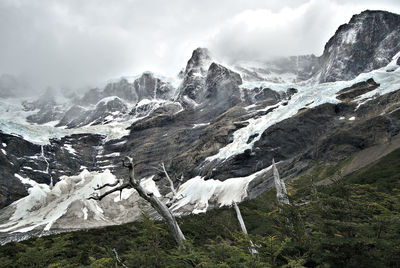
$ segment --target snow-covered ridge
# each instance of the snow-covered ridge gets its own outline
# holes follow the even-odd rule
[[[196,214],[206,212],[209,208],[211,203],[221,206],[230,206],[234,202],[241,202],[247,197],[248,193],[247,194],[248,184],[255,178],[261,176],[271,169],[273,167],[272,166],[245,177],[240,177],[228,179],[224,181],[215,180],[211,179],[207,180],[199,176],[191,179],[186,182],[179,187],[177,194],[179,200],[171,208],[174,212],[187,211],[190,207],[191,212]]]
[[[336,93],[342,89],[350,86],[356,83],[373,78],[380,86],[376,89],[362,95],[355,100],[360,103],[364,102],[376,94],[382,95],[399,89],[400,83],[400,69],[397,64],[397,60],[400,56],[400,52],[395,55],[390,63],[385,67],[366,73],[362,73],[354,79],[349,81],[338,81],[312,85],[291,83],[292,84],[277,84],[269,82],[252,82],[244,83],[243,87],[253,88],[256,87],[268,87],[277,91],[282,91],[288,88],[297,88],[299,92],[294,95],[287,105],[281,105],[273,111],[263,116],[256,119],[252,118],[248,120],[249,124],[245,127],[238,130],[233,134],[233,142],[220,149],[218,153],[205,159],[209,162],[217,159],[223,160],[235,155],[243,153],[246,149],[252,149],[255,142],[260,139],[262,133],[271,126],[277,123],[293,116],[301,109],[306,107],[309,108],[315,107],[325,103],[336,103],[340,102],[336,97]],[[249,143],[247,143],[250,137],[257,134],[259,135]]]
[[[7,223],[0,225],[0,232],[25,232],[30,231],[36,228],[43,228],[44,231],[48,231],[58,221],[62,221],[63,225],[57,228],[79,228],[91,226],[97,226],[122,223],[124,221],[117,217],[113,217],[110,210],[115,209],[117,211],[121,209],[119,203],[120,202],[130,198],[129,202],[133,201],[131,196],[135,191],[126,190],[121,197],[116,193],[100,202],[88,199],[94,192],[95,187],[108,183],[112,183],[117,179],[108,169],[101,173],[84,170],[78,176],[63,176],[59,182],[53,187],[43,184],[39,184],[28,178],[24,178],[17,174],[14,175],[20,179],[22,183],[28,184],[32,187],[28,189],[29,195],[11,204],[9,208],[14,209],[14,212]],[[160,195],[154,182],[151,178],[143,179],[142,186],[156,195]],[[139,206],[136,213],[140,214]]]
[[[34,181],[16,174],[15,175],[23,183],[32,186],[28,189],[29,195],[11,204],[6,210],[14,210],[8,221],[0,226],[0,232],[26,232],[39,229],[45,231],[52,229],[74,229],[119,224],[139,219],[142,209],[148,209],[148,204],[140,198],[135,189],[125,189],[122,193],[116,192],[99,201],[88,199],[94,192],[95,187],[118,180],[108,169],[103,172],[90,172],[85,170],[76,176],[63,176],[59,182],[52,187],[45,184],[39,184]],[[224,206],[244,200],[247,196],[248,183],[255,178],[263,175],[272,168],[269,167],[246,177],[228,179],[222,182],[217,180],[205,180],[200,177],[192,178],[180,186],[177,192],[178,201],[171,207],[175,214],[188,213],[198,213],[205,212],[212,206]],[[143,178],[141,182],[143,187],[157,196],[162,198],[157,186],[151,177]],[[100,194],[108,189],[101,189]]]

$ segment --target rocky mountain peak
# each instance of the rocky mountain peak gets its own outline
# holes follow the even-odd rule
[[[185,75],[191,75],[195,74],[200,75],[205,75],[212,61],[209,50],[206,48],[201,48],[199,47],[193,51],[191,58],[189,60],[185,69]]]
[[[330,82],[340,80],[348,80],[353,78],[363,72],[367,72],[384,66],[389,63],[391,59],[400,49],[400,16],[386,11],[374,11],[368,10],[353,16],[349,22],[340,26],[333,37],[326,44],[323,55],[321,57],[321,71],[320,82]]]
[[[242,85],[242,80],[240,75],[238,73],[234,72],[223,66],[214,62],[210,65],[210,66],[207,72],[206,83],[207,87],[211,87],[216,85],[217,83],[221,83],[225,81],[233,82],[234,83],[238,85]]]
[[[198,104],[203,96],[205,83],[205,78],[210,65],[212,61],[209,50],[206,48],[198,48],[193,51],[191,58],[188,61],[185,69],[182,74],[183,80],[179,90],[179,99],[186,105],[192,106]]]

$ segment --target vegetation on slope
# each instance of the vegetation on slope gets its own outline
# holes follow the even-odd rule
[[[241,233],[233,208],[216,209],[205,214],[185,216],[179,220],[182,230],[189,241],[187,250],[178,249],[174,241],[162,223],[152,221],[144,214],[143,221],[119,226],[56,235],[7,244],[0,247],[0,267],[118,267],[112,248],[116,249],[125,265],[129,267],[373,267],[400,267],[400,150],[397,150],[376,162],[328,185],[316,183],[327,177],[331,176],[340,169],[342,165],[332,166],[317,164],[307,174],[289,183],[288,188],[292,204],[278,208],[275,199],[275,190],[271,189],[255,199],[241,203],[240,206],[250,237],[246,237]],[[249,251],[249,238],[256,246],[258,253],[252,255]],[[311,187],[312,179],[317,186]]]

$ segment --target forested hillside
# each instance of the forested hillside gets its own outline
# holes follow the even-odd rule
[[[182,230],[188,239],[186,250],[179,249],[163,224],[152,220],[144,212],[142,221],[118,226],[80,231],[30,239],[26,241],[9,243],[0,247],[0,267],[119,267],[113,248],[117,252],[123,264],[129,267],[400,267],[400,149],[343,178],[338,175],[346,161],[334,166],[323,163],[314,163],[313,168],[307,172],[287,183],[291,205],[278,205],[276,201],[275,188],[270,189],[255,199],[241,203],[240,208],[249,233],[249,238],[242,234],[233,208],[216,209],[203,214],[186,216],[179,219]],[[250,254],[251,242],[258,253]]]

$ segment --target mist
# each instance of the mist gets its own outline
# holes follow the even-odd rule
[[[78,1],[26,0],[2,0],[0,4],[0,74],[12,74],[21,85],[19,94],[27,94],[41,91],[49,86],[65,91],[90,88],[100,85],[109,79],[138,74],[144,71],[151,71],[169,76],[176,75],[185,65],[191,54],[192,50],[199,46],[208,47],[219,60],[229,63],[238,61],[267,60],[275,57],[305,54],[321,55],[325,44],[341,24],[348,22],[352,15],[367,9],[380,9],[400,13],[400,4],[397,0],[375,1],[308,0],[296,1],[282,0],[278,1],[248,0],[197,1],[175,0],[171,1],[155,0],[144,1],[134,0],[113,1],[101,0]]]

